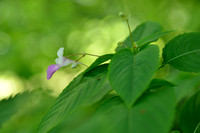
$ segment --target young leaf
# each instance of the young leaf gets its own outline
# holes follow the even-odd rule
[[[60,122],[65,119],[65,115],[67,117],[68,115],[76,109],[82,106],[87,106],[92,104],[100,100],[104,95],[108,93],[111,89],[110,85],[107,79],[107,69],[108,65],[103,65],[97,67],[91,71],[89,72],[93,75],[89,74],[86,76],[82,76],[82,74],[80,75],[76,78],[67,86],[56,100],[54,105],[51,108],[43,119],[38,128],[38,132],[41,133],[45,133],[48,131]]]
[[[128,106],[131,106],[139,97],[144,91],[147,87],[152,77],[158,66],[159,60],[159,51],[157,46],[155,45],[150,45],[136,55],[133,54],[130,50],[126,49],[117,52],[111,60],[111,62],[109,66],[109,72],[108,74],[110,82],[112,86],[120,96],[121,96]]]
[[[139,42],[139,44],[143,44],[143,42],[150,42],[155,41],[160,37],[166,33],[164,32],[160,32],[162,31],[162,27],[158,23],[149,21],[150,22],[147,22],[143,23],[136,27],[136,28],[132,33],[133,37],[133,41],[135,42]],[[124,42],[122,46],[118,46],[116,49],[116,51],[118,51],[122,49],[128,48],[132,48],[132,44],[130,36],[124,41]],[[140,40],[143,40],[141,43]],[[155,32],[155,36],[154,34]]]
[[[115,97],[108,100],[107,100],[97,112],[95,116],[87,123],[81,126],[81,127],[77,129],[72,133],[83,133],[81,132],[93,133],[94,131],[107,133],[134,133],[132,132],[139,133],[168,133],[171,127],[175,110],[175,97],[173,89],[169,87],[164,87],[153,93],[149,93],[149,94],[143,96],[133,107],[129,108],[126,107],[119,97]]]
[[[193,133],[195,130],[200,121],[200,114],[199,116],[200,108],[200,90],[199,92],[192,96],[187,102],[182,109],[180,116],[180,126],[183,132],[186,133]]]
[[[166,45],[163,50],[163,56],[164,60],[163,64],[169,64],[178,69],[182,71],[191,72],[200,72],[200,33],[185,33],[174,38],[167,44]]]

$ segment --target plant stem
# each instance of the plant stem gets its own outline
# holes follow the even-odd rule
[[[86,55],[94,56],[97,57],[101,57],[99,55],[89,54],[87,53],[83,53]]]
[[[66,56],[65,55],[66,59],[68,57],[79,55],[85,55],[82,53],[77,53],[79,54],[74,54]]]
[[[75,61],[77,62],[85,56],[87,55],[83,55],[78,59]]]
[[[128,27],[130,35],[133,48],[136,48],[136,46],[133,40],[133,39],[130,27],[128,19],[126,19],[126,20]]]
[[[84,53],[80,53],[76,54],[65,56],[66,58],[69,57],[78,55],[82,55],[86,56],[87,55],[98,57],[100,57],[100,56],[92,54]]]

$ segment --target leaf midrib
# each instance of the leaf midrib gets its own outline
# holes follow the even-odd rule
[[[167,61],[166,63],[168,63],[174,60],[182,57],[187,55],[192,54],[196,52],[199,52],[200,50],[200,49],[195,50],[191,51],[190,51],[179,55]]]

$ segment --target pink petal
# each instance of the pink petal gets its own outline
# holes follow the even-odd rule
[[[50,65],[47,70],[47,79],[49,80],[52,76],[52,75],[61,67],[57,64],[54,65]]]

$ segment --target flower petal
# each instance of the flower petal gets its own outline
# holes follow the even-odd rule
[[[57,64],[54,65],[50,65],[47,70],[47,79],[49,80],[52,76],[52,75],[61,67]]]
[[[62,58],[56,58],[55,63],[56,61],[56,64],[60,65],[61,67],[64,62],[66,58],[64,57],[60,57]]]
[[[75,61],[69,59],[64,57],[66,59],[64,59],[62,64],[61,67],[68,66],[70,64],[74,63]]]
[[[64,53],[64,47],[61,47],[57,52],[57,56],[60,58],[62,58]]]

